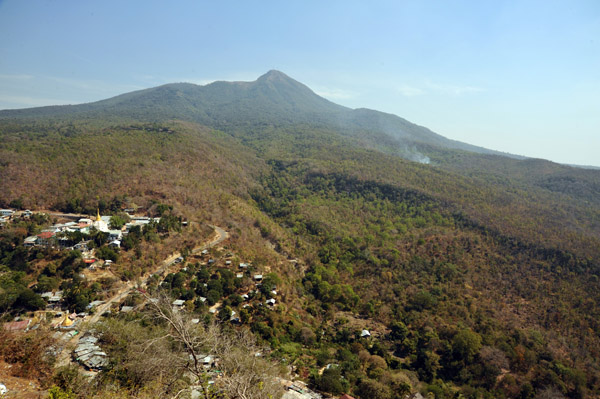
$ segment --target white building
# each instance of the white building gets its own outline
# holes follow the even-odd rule
[[[99,211],[98,211],[96,219],[93,223],[93,226],[98,230],[104,232],[109,232],[108,222],[105,218],[101,217]],[[110,217],[107,218],[110,219]]]

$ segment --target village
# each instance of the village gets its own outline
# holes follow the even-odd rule
[[[235,324],[247,323],[250,313],[259,309],[263,312],[276,307],[278,294],[277,277],[273,272],[266,275],[247,261],[239,261],[235,255],[224,248],[213,248],[227,238],[227,232],[215,226],[217,238],[196,249],[185,257],[177,252],[164,261],[161,268],[136,285],[127,283],[111,297],[91,301],[83,312],[70,312],[65,303],[62,289],[40,293],[47,307],[28,318],[21,316],[3,325],[4,330],[14,332],[25,332],[37,329],[44,323],[55,330],[54,337],[57,343],[55,350],[57,357],[64,351],[71,353],[66,360],[75,362],[90,373],[101,371],[109,362],[109,356],[102,348],[92,325],[103,317],[117,317],[144,310],[148,303],[147,293],[149,289],[160,289],[172,293],[183,278],[189,286],[190,280],[197,281],[197,274],[225,275],[226,291],[215,293],[215,284],[208,280],[198,281],[193,294],[188,290],[179,298],[171,302],[173,312],[192,311],[197,315],[190,323],[200,323],[202,314]],[[130,220],[117,229],[112,220],[112,216],[102,216],[99,211],[94,219],[68,215],[72,220],[54,224],[44,228],[37,234],[26,237],[22,245],[27,248],[51,248],[63,251],[80,251],[87,268],[81,274],[82,278],[97,270],[109,271],[114,261],[97,256],[96,249],[86,237],[95,232],[105,233],[107,247],[117,250],[121,249],[121,241],[131,230],[160,222],[160,218],[130,215]],[[321,395],[312,391],[303,383],[281,380],[286,389],[286,398],[320,399]],[[219,359],[208,353],[201,357],[202,364],[211,380],[219,377]],[[30,218],[34,212],[3,209],[1,226],[5,227],[15,218]]]
[[[99,268],[109,270],[114,260],[104,259],[96,255],[97,245],[91,245],[92,240],[87,237],[96,232],[103,233],[106,247],[118,250],[121,246],[121,239],[129,233],[135,227],[141,228],[152,223],[159,223],[161,219],[143,216],[129,215],[130,220],[119,228],[115,228],[112,222],[112,216],[101,216],[99,210],[95,219],[87,218],[82,215],[52,214],[55,219],[72,220],[56,223],[42,229],[38,234],[29,236],[24,239],[22,245],[26,248],[50,248],[62,251],[79,251],[86,268],[78,277],[87,278],[87,274]],[[63,299],[63,290],[53,290],[39,293],[46,303],[46,308],[42,311],[35,312],[34,318],[18,320],[4,324],[4,329],[11,331],[25,331],[38,328],[41,319],[51,318],[50,325],[59,331],[66,332],[72,337],[79,327],[94,309],[106,301],[96,300],[89,303],[86,307],[86,311],[77,313],[68,311]],[[28,219],[35,214],[30,210],[18,211],[11,209],[1,209],[0,213],[2,217],[0,226],[5,229],[13,220]],[[56,338],[63,338],[61,334],[57,334]]]
[[[108,246],[114,248],[121,248],[121,237],[128,234],[132,227],[137,226],[142,227],[152,222],[156,223],[160,222],[160,218],[154,218],[142,216],[136,216],[130,215],[131,221],[123,225],[122,228],[112,228],[111,216],[102,216],[98,213],[96,219],[80,218],[76,221],[56,224],[44,229],[38,234],[25,238],[23,245],[26,247],[39,246],[51,246],[63,249],[79,250],[91,259],[88,244],[90,240],[82,240],[78,242],[67,233],[79,233],[82,235],[89,235],[94,229],[100,232],[107,233],[107,238]],[[26,211],[22,215],[27,215]]]
[[[124,282],[111,296],[92,300],[82,312],[70,311],[65,302],[63,289],[39,293],[46,303],[46,309],[32,313],[33,317],[20,316],[3,325],[4,330],[15,332],[25,332],[37,329],[43,324],[54,330],[53,337],[56,341],[55,354],[65,362],[74,362],[92,375],[104,369],[109,363],[109,355],[102,347],[101,340],[93,326],[104,317],[127,317],[146,310],[150,301],[157,301],[149,296],[149,292],[166,292],[173,298],[170,305],[173,312],[184,312],[195,315],[188,321],[193,325],[214,318],[222,323],[249,324],[254,317],[263,318],[266,312],[276,310],[279,298],[282,294],[278,276],[268,266],[256,267],[252,262],[241,259],[225,246],[220,245],[229,237],[226,231],[214,225],[215,235],[213,239],[184,256],[177,251],[163,261],[160,268],[141,280]],[[83,215],[68,215],[72,220],[54,224],[24,239],[23,246],[27,248],[51,248],[61,251],[80,251],[86,267],[79,276],[85,280],[97,272],[110,273],[114,261],[98,256],[98,247],[84,237],[97,232],[103,233],[106,241],[105,246],[120,251],[122,241],[131,231],[159,223],[161,218],[129,214],[129,220],[119,228],[112,222],[112,216],[102,216],[98,211],[95,218],[79,217]],[[284,399],[321,399],[323,394],[310,390],[305,382],[280,379],[280,383],[285,387]],[[219,378],[219,358],[207,353],[200,357],[210,383]],[[34,214],[30,211],[1,210],[4,227],[14,218],[28,218]],[[364,328],[360,333],[360,339],[368,339],[372,334]],[[330,367],[338,367],[329,363],[320,373]],[[340,398],[354,399],[346,394]],[[265,355],[257,351],[256,356]]]

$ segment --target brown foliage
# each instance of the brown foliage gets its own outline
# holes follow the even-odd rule
[[[45,380],[52,375],[52,371],[53,359],[49,352],[54,342],[48,331],[39,329],[25,333],[16,333],[0,330],[0,357],[7,363],[11,364],[12,375],[18,377],[36,378],[40,380]]]

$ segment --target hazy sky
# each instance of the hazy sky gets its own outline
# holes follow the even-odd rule
[[[569,163],[600,166],[600,0],[526,1],[478,0],[464,1],[228,1],[34,1],[0,0],[0,109],[95,101],[126,92],[172,82],[206,83],[216,80],[253,80],[270,69],[278,69],[334,102],[354,108],[363,107],[394,113],[447,137],[497,150]]]

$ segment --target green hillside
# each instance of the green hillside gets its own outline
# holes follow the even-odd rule
[[[303,125],[333,130],[360,140],[366,146],[416,160],[424,158],[418,147],[431,144],[437,148],[452,148],[484,153],[496,153],[493,151],[447,139],[423,127],[411,123],[397,116],[367,109],[354,110],[337,105],[317,95],[304,85],[277,71],[271,71],[252,82],[216,82],[203,86],[184,83],[169,84],[154,88],[129,93],[105,100],[87,104],[0,111],[0,120],[52,120],[59,121],[104,119],[117,122],[143,120],[149,122],[157,122],[173,119],[191,121],[243,137],[251,133],[260,134],[263,129],[271,127],[292,127]]]

